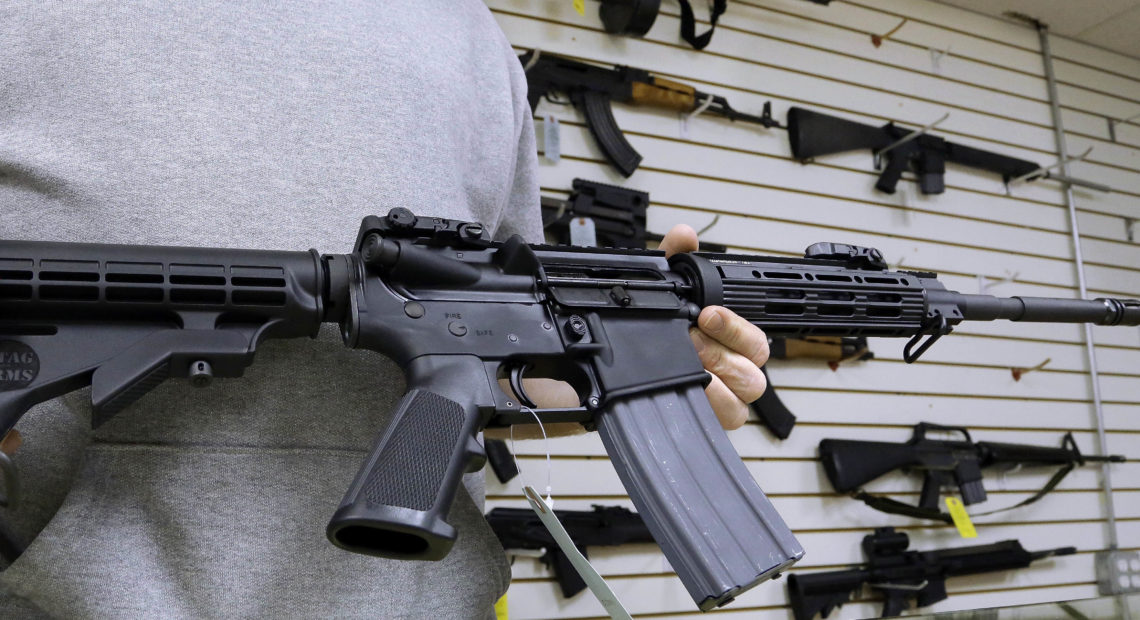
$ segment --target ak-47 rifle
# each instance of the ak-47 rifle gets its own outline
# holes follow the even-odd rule
[[[951,523],[951,516],[938,508],[942,487],[952,482],[958,487],[964,504],[969,505],[985,501],[987,497],[982,481],[982,469],[1003,466],[1060,465],[1058,472],[1033,496],[1003,511],[1033,503],[1050,491],[1075,467],[1090,462],[1125,462],[1125,456],[1082,455],[1071,432],[1065,435],[1059,448],[983,441],[974,442],[965,427],[947,426],[923,422],[916,425],[911,439],[904,443],[897,443],[841,439],[823,439],[819,445],[820,458],[828,479],[838,493],[854,492],[856,497],[875,509],[890,513]],[[924,480],[918,506],[861,491],[862,485],[897,470],[922,473]],[[931,431],[960,433],[962,440],[929,439],[926,435]]]
[[[971,295],[947,290],[932,273],[889,271],[877,250],[830,243],[814,244],[802,258],[697,253],[666,256],[655,251],[532,246],[517,236],[495,243],[483,224],[421,216],[399,208],[363,219],[353,252],[279,251],[0,240],[0,437],[36,404],[90,385],[94,424],[101,424],[168,378],[188,378],[195,384],[241,375],[266,339],[312,337],[324,322],[338,323],[346,346],[380,352],[405,369],[408,389],[326,528],[330,541],[346,550],[399,559],[437,560],[448,554],[457,533],[445,520],[464,473],[485,463],[479,430],[533,421],[578,422],[597,430],[631,499],[700,610],[709,609],[778,574],[802,556],[802,548],[737,455],[703,392],[709,379],[688,334],[703,306],[722,305],[774,336],[826,335],[908,337],[903,360],[912,362],[962,320],[997,320],[1140,325],[1140,301],[1103,298],[1091,300]],[[579,407],[541,410],[526,393],[524,375],[567,380],[579,393]],[[508,378],[514,396],[499,387],[499,377]]]
[[[881,617],[895,617],[909,607],[909,599],[916,599],[916,607],[924,607],[948,598],[944,581],[949,577],[1025,568],[1035,561],[1055,556],[1072,555],[1077,551],[1073,546],[1035,552],[1026,551],[1018,540],[1007,540],[992,544],[924,551],[908,551],[909,536],[890,527],[881,527],[865,537],[862,544],[868,563],[848,570],[788,575],[788,587],[794,620],[811,620],[818,614],[825,618],[866,585],[882,593],[885,600]]]
[[[552,569],[564,597],[570,598],[584,589],[586,584],[557,544],[551,533],[531,509],[494,508],[485,517],[505,549],[543,550],[542,562]],[[562,524],[577,548],[585,557],[589,546],[612,546],[635,543],[653,543],[655,540],[639,515],[623,507],[594,505],[591,511],[554,510],[555,515]]]
[[[588,127],[611,164],[628,178],[637,169],[642,157],[628,142],[612,116],[611,102],[645,105],[684,112],[690,112],[708,103],[705,113],[737,121],[759,124],[766,128],[783,127],[771,115],[771,105],[766,103],[761,117],[734,110],[724,97],[702,93],[691,86],[654,76],[645,70],[620,65],[612,68],[600,67],[544,52],[530,51],[519,57],[526,70],[529,102],[533,112],[541,99],[556,92],[564,94],[573,105],[585,114]]]

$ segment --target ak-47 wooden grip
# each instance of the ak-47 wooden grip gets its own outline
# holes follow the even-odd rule
[[[677,110],[684,112],[692,111],[697,105],[695,94],[695,89],[691,86],[655,77],[651,77],[651,83],[633,81],[631,100],[637,104]]]
[[[782,358],[791,359],[819,359],[827,361],[841,361],[845,358],[841,339],[837,337],[824,337],[820,338],[800,339],[784,339],[784,349]]]

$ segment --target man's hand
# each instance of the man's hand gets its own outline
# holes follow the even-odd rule
[[[749,411],[747,404],[759,398],[766,388],[766,379],[760,368],[769,358],[768,341],[763,331],[728,309],[720,306],[708,306],[702,310],[695,328],[691,328],[690,333],[695,348],[704,366],[713,377],[706,389],[706,393],[723,427],[727,430],[739,428],[746,421]],[[668,256],[680,252],[691,252],[698,248],[697,234],[690,226],[677,225],[665,235],[659,247]]]

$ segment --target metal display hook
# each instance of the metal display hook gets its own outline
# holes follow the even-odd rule
[[[1115,142],[1117,141],[1115,128],[1119,124],[1129,124],[1140,117],[1140,112],[1124,119],[1117,119],[1109,117],[1105,117],[1108,125],[1108,132],[1111,141]]]
[[[949,117],[950,113],[945,113],[942,117],[929,124],[922,127],[876,151],[874,155],[875,160],[874,164],[876,169],[882,169],[882,156],[894,149],[926,133],[931,129],[945,121]]]

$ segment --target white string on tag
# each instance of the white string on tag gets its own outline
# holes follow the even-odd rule
[[[531,57],[527,63],[523,66],[524,73],[529,71],[538,61],[541,54],[541,50],[537,48],[534,48],[533,53]]]
[[[529,412],[535,419],[538,424],[543,436],[547,467],[546,476],[546,496],[545,500],[551,507],[553,506],[551,478],[552,480],[552,462],[548,436],[540,418],[534,410],[520,404],[520,411]],[[517,460],[517,452],[515,444],[514,432],[514,425],[511,425],[510,430],[511,452],[512,458],[519,473],[520,489],[525,497],[526,495],[526,488],[530,486],[525,480],[525,475]]]
[[[697,108],[687,114],[681,116],[680,123],[680,135],[682,139],[688,139],[688,126],[690,119],[694,118],[705,111],[713,102],[713,96],[709,95]]]

